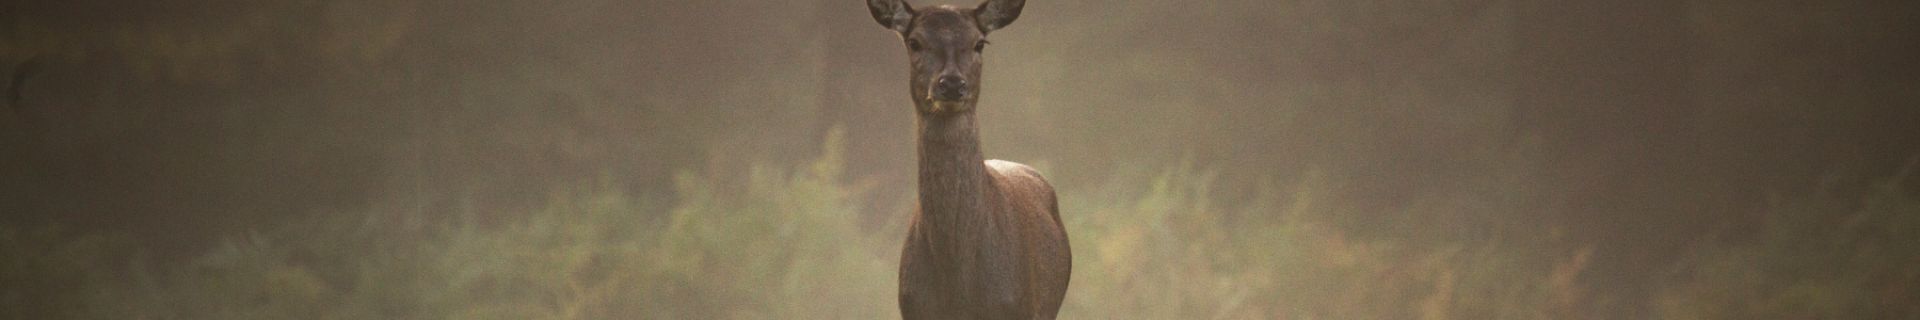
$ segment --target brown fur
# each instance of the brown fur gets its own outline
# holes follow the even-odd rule
[[[919,162],[919,208],[914,214],[902,255],[899,304],[904,319],[1053,319],[1063,301],[1071,271],[1071,255],[1052,186],[1034,169],[1018,163],[985,159],[981,153],[975,114],[981,67],[981,51],[986,34],[1015,20],[1024,2],[1019,0],[991,0],[974,9],[943,6],[912,9],[902,0],[868,0],[869,8],[878,23],[901,34],[909,49],[912,69],[909,88],[916,107]],[[961,81],[955,92],[937,94],[935,85],[943,77]]]

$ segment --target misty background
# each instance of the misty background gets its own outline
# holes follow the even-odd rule
[[[979,114],[987,156],[1035,165],[1060,191],[1077,265],[1063,318],[1095,318],[1105,295],[1219,291],[1230,298],[1146,317],[1189,318],[1386,317],[1529,318],[1528,314],[1445,306],[1503,296],[1453,287],[1511,276],[1566,295],[1543,314],[1558,318],[1686,318],[1685,292],[1754,291],[1803,279],[1789,264],[1857,266],[1871,276],[1842,285],[1751,299],[1784,307],[1736,307],[1692,316],[1914,317],[1920,287],[1919,214],[1920,180],[1909,174],[1920,160],[1920,58],[1920,1],[1139,1],[1033,0],[1017,22],[990,35]],[[321,236],[273,231],[342,216],[404,244],[452,226],[511,227],[582,194],[615,194],[636,204],[605,217],[639,225],[610,234],[668,235],[692,202],[724,205],[820,183],[822,197],[862,242],[821,241],[868,251],[871,274],[823,272],[872,284],[874,314],[893,317],[892,282],[900,232],[912,200],[914,141],[904,47],[855,1],[15,1],[0,2],[0,66],[9,95],[0,122],[0,223],[22,231],[58,225],[42,238],[7,238],[17,258],[90,234],[122,242],[79,264],[102,270],[71,283],[34,281],[53,268],[17,263],[1,302],[22,307],[11,316],[79,316],[63,306],[89,306],[86,294],[47,295],[86,281],[124,284],[134,269],[172,270],[254,237],[295,244]],[[585,317],[753,318],[742,308],[780,317],[801,311],[752,307],[808,303],[686,294],[728,279],[683,274],[676,294],[637,289],[631,303],[582,304]],[[1300,234],[1362,256],[1358,262],[1273,276],[1309,286],[1250,275],[1288,266],[1225,258],[1208,264],[1180,257],[1287,251],[1287,244],[1240,241],[1233,226],[1264,223],[1310,225]],[[1813,210],[1789,224],[1831,226],[1847,235],[1879,203],[1893,203],[1887,241],[1850,240],[1770,251],[1780,211]],[[271,262],[316,274],[309,304],[323,310],[345,308],[362,289],[314,261],[354,261],[361,249],[291,249]],[[1222,288],[1169,289],[1119,280],[1189,268],[1221,270]],[[760,210],[713,209],[712,232],[752,238],[758,229],[733,226],[794,209],[779,200]],[[1693,271],[1715,261],[1758,268],[1741,286],[1690,291],[1673,288],[1719,271]],[[1368,300],[1403,285],[1407,307],[1301,303],[1285,292],[1340,292],[1329,299]],[[1538,279],[1468,263],[1421,273],[1480,249]],[[146,289],[195,284],[195,272],[160,271]],[[1887,258],[1868,262],[1794,259],[1835,250]],[[1723,245],[1731,252],[1776,252],[1781,260],[1711,260]],[[665,252],[694,247],[663,236],[632,242]],[[1163,216],[1145,216],[1157,194],[1181,194]],[[1421,274],[1403,282],[1346,282],[1366,275]],[[754,255],[716,239],[716,256]],[[670,300],[672,313],[628,313],[656,308],[646,300]],[[177,310],[153,313],[189,318],[215,313]],[[248,303],[212,299],[208,311]],[[1800,296],[1828,309],[1795,307]],[[1279,255],[1317,261],[1341,255]],[[387,317],[429,317],[388,309]],[[763,180],[763,169],[792,175]]]

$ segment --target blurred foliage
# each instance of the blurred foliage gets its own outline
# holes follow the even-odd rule
[[[1704,241],[1685,259],[1676,264],[1668,286],[1654,303],[1665,317],[1679,319],[1795,318],[1800,319],[1920,319],[1920,306],[1913,303],[1920,294],[1920,238],[1920,203],[1899,185],[1915,167],[1911,163],[1903,173],[1887,181],[1863,199],[1853,200],[1815,197],[1776,198],[1764,213],[1764,227],[1751,239]]]
[[[838,148],[798,171],[770,165],[755,165],[741,184],[693,172],[679,174],[674,207],[653,206],[605,183],[554,193],[547,207],[513,221],[487,223],[468,217],[416,230],[383,222],[384,214],[338,214],[285,223],[275,228],[237,235],[191,261],[150,265],[136,255],[139,245],[109,237],[63,233],[57,228],[26,229],[0,225],[0,261],[6,261],[4,298],[0,307],[11,318],[269,319],[274,318],[354,319],[597,319],[614,317],[767,319],[811,315],[877,319],[892,314],[893,263],[882,247],[892,247],[895,238],[859,228],[842,184]],[[655,210],[669,212],[664,218],[649,218]]]
[[[19,98],[0,117],[0,318],[890,318],[894,270],[912,179],[910,125],[898,39],[848,1],[96,1],[21,1],[0,8],[0,71]],[[1914,5],[1856,1],[1638,2],[1562,12],[1563,6],[1525,1],[1131,1],[1037,1],[1019,24],[995,35],[980,119],[988,155],[1039,165],[1059,188],[1077,259],[1067,318],[1565,318],[1612,309],[1629,316],[1650,308],[1674,318],[1913,317],[1913,201],[1892,191],[1827,199],[1798,190],[1827,169],[1852,177],[1883,177],[1882,162],[1910,157],[1920,84],[1910,80]],[[1768,227],[1699,237],[1691,231],[1717,221],[1761,221]],[[1791,194],[1750,211],[1746,195],[1774,190]],[[1527,103],[1536,92],[1564,92],[1573,104]]]
[[[1421,243],[1398,239],[1369,239],[1357,236],[1327,221],[1324,203],[1325,174],[1310,174],[1290,188],[1265,186],[1251,199],[1229,205],[1214,196],[1216,173],[1182,164],[1144,179],[1119,179],[1106,189],[1118,189],[1132,200],[1104,199],[1076,192],[1065,195],[1069,227],[1076,250],[1075,278],[1065,314],[1089,318],[1203,319],[1284,318],[1329,319],[1537,319],[1569,314],[1582,289],[1575,281],[1591,250],[1558,251],[1530,245],[1547,237],[1482,241],[1460,239],[1437,243]]]
[[[894,314],[895,263],[902,222],[893,217],[874,225],[862,213],[853,203],[861,197],[902,197],[906,191],[870,192],[844,182],[841,130],[831,130],[819,159],[797,166],[752,163],[743,173],[681,171],[668,202],[630,193],[605,182],[583,182],[579,188],[554,191],[545,208],[508,221],[481,221],[472,215],[415,228],[388,223],[377,213],[326,215],[236,235],[196,258],[172,263],[145,258],[140,245],[120,236],[84,234],[46,226],[0,225],[0,310],[6,318],[214,319],[561,319],[654,318],[662,319],[891,318]],[[1579,317],[1595,300],[1581,274],[1593,257],[1590,246],[1565,242],[1552,230],[1516,231],[1493,237],[1388,238],[1359,236],[1331,222],[1323,198],[1332,181],[1315,172],[1289,183],[1267,183],[1240,200],[1215,190],[1219,173],[1185,162],[1164,167],[1138,166],[1121,170],[1101,186],[1063,186],[1063,214],[1074,245],[1076,266],[1064,318],[1215,319],[1530,319]],[[1856,203],[1796,198],[1776,200],[1763,233],[1752,241],[1705,239],[1663,287],[1658,306],[1665,318],[1912,318],[1920,312],[1907,303],[1915,291],[1920,203],[1893,186]],[[1852,213],[1826,220],[1835,209]]]

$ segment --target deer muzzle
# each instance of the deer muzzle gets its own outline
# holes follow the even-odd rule
[[[964,100],[968,95],[968,85],[966,80],[962,77],[955,75],[947,75],[939,78],[935,83],[932,89],[932,97],[937,101],[957,101]]]

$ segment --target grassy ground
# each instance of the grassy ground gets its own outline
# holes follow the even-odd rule
[[[634,195],[598,182],[553,193],[548,207],[513,221],[486,224],[456,217],[416,228],[397,227],[381,212],[345,213],[291,221],[238,235],[191,261],[157,264],[143,255],[140,244],[119,235],[82,233],[51,226],[0,225],[0,319],[605,319],[867,319],[895,317],[895,265],[903,221],[872,223],[863,217],[900,215],[861,212],[861,199],[908,199],[906,194],[849,186],[842,172],[838,139],[830,137],[824,157],[800,166],[753,165],[731,179],[686,170],[678,175],[671,195]],[[1248,197],[1229,199],[1214,191],[1216,174],[1191,164],[1121,171],[1105,184],[1063,190],[1061,198],[1077,262],[1063,319],[1521,319],[1574,318],[1607,298],[1590,295],[1581,273],[1593,257],[1591,245],[1565,241],[1552,226],[1521,226],[1481,236],[1362,238],[1330,222],[1331,209],[1316,205],[1330,182],[1315,176],[1269,184]],[[1920,283],[1920,203],[1890,186],[1864,199],[1780,197],[1766,207],[1764,230],[1754,237],[1702,237],[1649,301],[1662,319],[1791,318],[1918,318],[1920,309],[1911,303]],[[1430,211],[1477,207],[1444,201]],[[1493,179],[1477,185],[1498,190],[1506,180]]]

